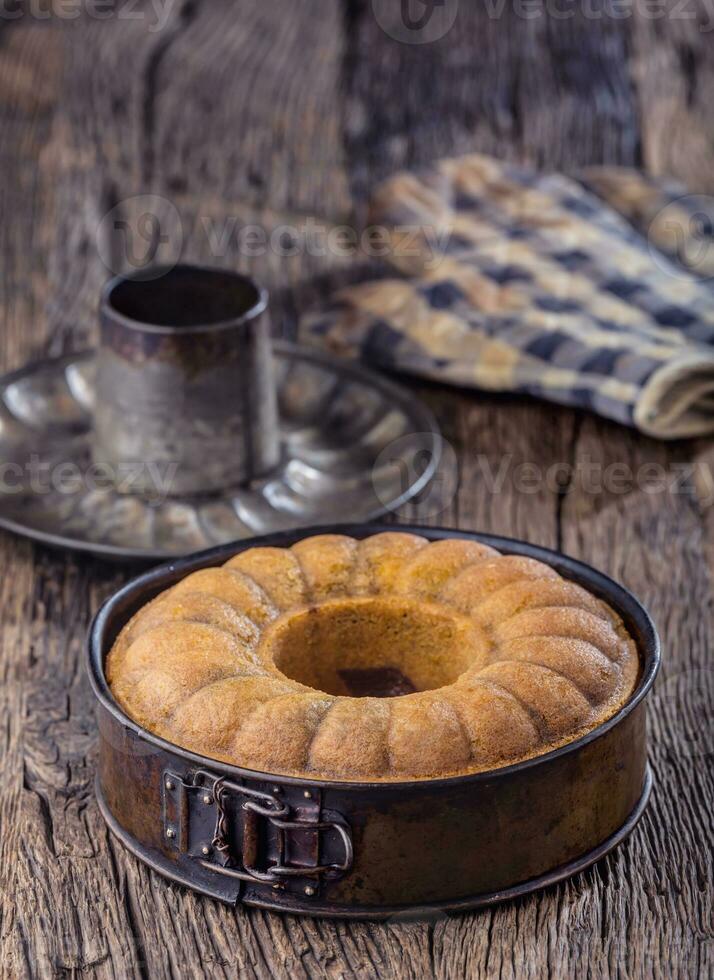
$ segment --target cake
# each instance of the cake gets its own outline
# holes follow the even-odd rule
[[[503,554],[474,540],[448,539],[431,542],[415,534],[388,531],[359,540],[340,535],[309,536],[288,548],[256,547],[240,552],[222,566],[195,571],[142,608],[124,627],[107,659],[106,674],[116,700],[135,722],[176,745],[248,769],[289,775],[365,781],[428,778],[490,770],[536,756],[579,737],[611,717],[631,696],[640,670],[637,648],[616,613],[593,594],[533,558]]]

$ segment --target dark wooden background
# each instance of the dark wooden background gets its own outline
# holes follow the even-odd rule
[[[436,44],[398,44],[380,29],[367,0],[254,0],[169,3],[161,30],[149,3],[119,4],[113,16],[87,0],[54,4],[64,16],[45,17],[49,5],[38,0],[15,17],[0,16],[1,364],[6,368],[93,342],[98,290],[125,245],[101,218],[114,207],[131,218],[133,195],[153,191],[180,214],[183,256],[253,271],[275,291],[275,330],[291,331],[295,313],[334,284],[362,274],[352,260],[307,255],[246,257],[231,246],[216,256],[205,228],[227,217],[271,228],[312,216],[334,225],[361,220],[369,186],[396,168],[475,149],[549,167],[612,162],[678,175],[698,191],[714,193],[714,41],[706,5],[695,1],[608,8],[606,0],[575,3],[573,17],[517,16],[510,0],[497,20],[480,1],[462,0],[456,25]],[[4,534],[0,537],[2,753],[0,852],[2,970],[5,976],[190,977],[706,977],[714,971],[712,779],[712,446],[705,441],[663,445],[584,414],[509,398],[498,399],[421,386],[459,457],[459,492],[434,522],[522,536],[588,560],[633,588],[653,610],[664,639],[664,663],[651,713],[652,757],[657,782],[652,804],[630,841],[585,874],[532,897],[474,914],[381,924],[332,923],[226,908],[169,885],[140,865],[109,837],[93,799],[95,727],[83,659],[83,639],[92,612],[131,571],[57,553]],[[489,493],[483,460],[496,468],[505,452],[517,463],[627,465],[636,475],[645,463],[658,463],[679,481],[653,492],[635,482],[592,493],[576,478],[527,493],[508,479],[500,493]],[[176,248],[175,234],[158,255]]]

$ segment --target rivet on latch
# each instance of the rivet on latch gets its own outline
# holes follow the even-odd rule
[[[174,784],[172,780],[168,778],[165,782],[165,788],[170,791],[174,789]]]
[[[314,896],[315,892],[315,888],[309,885],[305,887],[304,892],[306,896],[310,897]]]
[[[213,802],[210,794],[207,793],[202,796],[202,801],[205,805],[209,805]]]
[[[273,786],[272,789],[273,794],[278,794],[281,792],[281,788],[278,786]]]
[[[169,826],[166,830],[166,837],[170,839],[172,839],[176,837],[176,832],[174,828]]]
[[[209,856],[211,852],[211,848],[207,845],[203,845],[202,850],[201,848],[203,856]]]
[[[307,799],[311,799],[312,797],[312,795],[310,791],[309,790],[305,790],[303,796]]]
[[[275,890],[282,890],[283,887],[282,884],[276,882],[272,885],[272,889]]]

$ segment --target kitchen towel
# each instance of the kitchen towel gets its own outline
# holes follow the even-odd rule
[[[353,285],[337,293],[324,309],[304,315],[299,326],[301,340],[395,371],[489,391],[518,392],[588,409],[664,440],[714,432],[714,289],[707,278],[714,273],[714,241],[707,215],[708,200],[686,195],[685,190],[621,168],[590,168],[578,175],[542,174],[479,155],[443,160],[425,172],[396,174],[378,189],[371,205],[370,227],[377,230],[388,259],[402,275]],[[681,262],[694,254],[699,262]]]

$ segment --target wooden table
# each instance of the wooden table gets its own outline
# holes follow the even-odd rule
[[[696,25],[697,0],[662,18],[594,0],[569,17],[517,16],[530,8],[507,3],[500,18],[488,14],[499,6],[462,1],[456,24],[442,40],[426,45],[398,44],[380,29],[367,0],[180,1],[155,11],[150,3],[104,5],[57,3],[64,16],[47,19],[40,4],[14,19],[0,18],[0,159],[2,163],[2,364],[8,369],[94,341],[98,292],[110,265],[123,263],[126,238],[102,217],[136,214],[136,194],[159,194],[168,219],[180,215],[169,242],[158,242],[157,257],[175,255],[179,223],[184,257],[252,271],[273,288],[275,329],[289,333],[300,310],[336,285],[366,274],[359,261],[335,255],[246,255],[229,235],[231,227],[301,225],[310,215],[327,226],[361,222],[369,187],[393,169],[472,149],[555,167],[609,161],[677,174],[699,191],[714,193],[714,53],[710,34]],[[133,570],[50,551],[6,534],[1,536],[3,767],[0,788],[0,880],[3,889],[1,962],[4,976],[191,977],[463,977],[705,977],[714,971],[712,880],[714,786],[712,776],[712,447],[703,441],[663,445],[588,415],[513,398],[492,398],[421,385],[460,461],[460,490],[441,513],[405,511],[403,516],[529,538],[592,562],[632,588],[653,610],[664,639],[664,664],[651,714],[652,758],[657,783],[651,807],[628,842],[583,875],[532,897],[473,914],[382,924],[332,923],[226,908],[168,884],[139,864],[109,836],[94,802],[95,727],[82,650],[91,613]],[[510,471],[499,493],[488,482],[506,453],[512,467],[535,462],[550,479],[524,485]],[[599,489],[581,479],[580,468],[591,465],[617,477]],[[669,478],[644,487],[642,467],[654,462]]]

